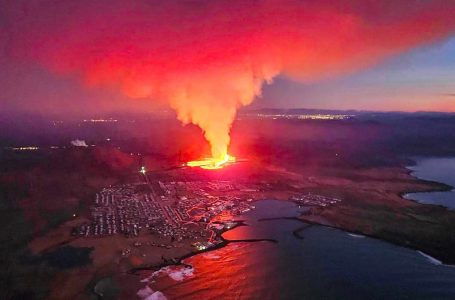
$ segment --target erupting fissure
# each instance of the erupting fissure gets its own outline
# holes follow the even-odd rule
[[[208,158],[201,160],[196,160],[187,162],[186,166],[193,167],[199,167],[205,169],[211,170],[216,169],[220,169],[231,163],[232,163],[236,162],[236,158],[225,153],[224,157],[218,158]]]

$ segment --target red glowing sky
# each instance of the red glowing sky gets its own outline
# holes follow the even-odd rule
[[[212,114],[216,117],[227,115],[226,127],[238,107],[249,103],[258,96],[264,83],[279,76],[276,84],[272,83],[263,95],[264,103],[270,106],[418,110],[455,110],[452,100],[454,73],[442,71],[447,78],[443,89],[436,89],[440,81],[431,85],[433,74],[427,69],[415,71],[428,77],[426,93],[421,92],[422,86],[411,80],[395,87],[384,97],[384,88],[391,87],[382,83],[357,81],[354,91],[340,88],[339,79],[379,66],[395,57],[444,43],[452,37],[455,31],[455,1],[440,0],[428,1],[401,0],[397,1],[357,0],[334,1],[276,0],[250,1],[103,1],[99,0],[61,1],[40,0],[20,1],[1,1],[0,30],[1,45],[0,104],[6,109],[50,111],[55,112],[127,110],[153,110],[156,105],[173,107],[182,121],[196,123],[203,127],[212,122],[200,115]],[[412,65],[405,65],[408,74],[413,72]],[[443,59],[454,61],[455,54]],[[141,98],[135,102],[130,98]]]

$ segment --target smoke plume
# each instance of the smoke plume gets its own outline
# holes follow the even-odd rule
[[[82,140],[76,139],[77,140],[73,140],[70,142],[72,146],[79,147],[88,147],[88,146],[85,141],[86,140]]]
[[[89,86],[106,86],[115,88],[132,98],[143,98],[168,103],[175,111],[180,122],[197,124],[203,131],[211,146],[213,157],[220,158],[225,156],[230,141],[229,132],[238,108],[250,104],[261,92],[261,87],[279,73],[297,80],[310,81],[356,70],[374,64],[387,57],[426,43],[430,43],[448,37],[455,30],[455,2],[443,0],[427,1],[402,0],[398,1],[352,0],[339,1],[281,0],[154,1],[87,0],[71,1],[34,0],[36,1],[5,1],[1,34],[8,37],[7,52],[11,57],[38,62],[53,71],[63,74],[81,76]]]

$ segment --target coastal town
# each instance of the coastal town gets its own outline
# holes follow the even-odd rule
[[[234,226],[233,218],[254,208],[251,203],[253,199],[240,197],[229,191],[253,191],[244,186],[226,181],[191,181],[187,182],[179,181],[149,181],[147,178],[146,182],[129,183],[105,188],[96,194],[94,201],[90,208],[90,215],[91,221],[74,227],[71,234],[82,237],[100,237],[114,235],[123,235],[127,237],[134,237],[145,231],[167,237],[174,241],[188,239],[196,241],[205,240],[205,243],[195,242],[195,247],[199,249],[220,243],[217,233],[223,230]]]
[[[226,180],[197,180],[191,181],[153,180],[149,178],[143,168],[134,182],[104,188],[95,195],[94,200],[90,208],[90,222],[85,222],[72,229],[72,235],[84,238],[98,238],[116,235],[122,235],[126,237],[135,237],[145,233],[153,234],[169,239],[170,243],[184,241],[190,241],[196,250],[204,250],[222,242],[220,233],[237,225],[235,217],[254,209],[254,195],[269,188],[267,184],[247,184]],[[308,193],[290,197],[289,200],[294,202],[300,206],[305,206],[309,208],[316,207],[322,208],[339,203],[340,199]],[[158,244],[153,246],[169,247],[169,245]],[[127,250],[124,255],[128,254]]]

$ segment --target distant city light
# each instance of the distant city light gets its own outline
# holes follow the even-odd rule
[[[85,122],[100,123],[105,122],[116,122],[119,120],[115,119],[84,119],[83,122]]]
[[[40,148],[36,146],[24,146],[22,147],[13,147],[10,149],[17,151],[32,151],[37,150]]]
[[[309,120],[343,120],[352,118],[356,115],[338,114],[257,114],[257,117],[265,119],[274,119],[272,120],[281,119],[288,119]]]

